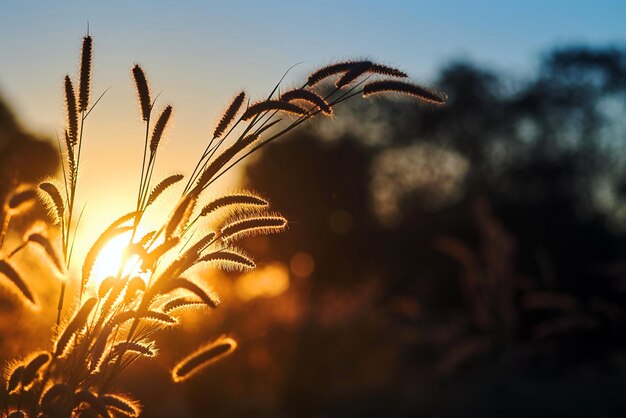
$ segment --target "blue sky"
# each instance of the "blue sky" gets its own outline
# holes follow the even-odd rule
[[[543,50],[554,44],[581,42],[596,44],[609,43],[626,43],[626,2],[620,1],[466,1],[299,1],[97,1],[46,1],[32,2],[5,0],[0,7],[0,90],[15,102],[20,115],[37,128],[47,129],[56,124],[54,114],[43,111],[57,99],[60,76],[75,68],[79,42],[89,20],[96,42],[96,83],[115,89],[128,87],[128,67],[135,62],[142,63],[162,89],[185,99],[185,106],[208,106],[210,110],[226,101],[232,91],[244,86],[262,91],[286,68],[295,62],[305,62],[294,75],[303,75],[318,64],[332,59],[356,56],[369,56],[404,68],[418,80],[427,80],[442,63],[463,57],[512,71],[522,71],[532,67]]]
[[[63,128],[64,121],[62,80],[65,73],[76,74],[81,39],[89,22],[95,45],[93,88],[95,94],[111,88],[90,119],[86,129],[85,164],[85,182],[111,170],[111,160],[120,163],[114,170],[119,176],[137,176],[135,167],[126,170],[125,161],[139,159],[144,129],[140,121],[130,75],[132,64],[139,63],[145,68],[154,91],[161,92],[160,105],[171,103],[174,107],[174,125],[165,144],[167,158],[156,167],[164,174],[191,165],[202,150],[217,117],[234,93],[244,87],[254,99],[266,93],[289,65],[300,62],[288,82],[294,84],[317,66],[335,59],[367,56],[404,69],[418,82],[427,82],[443,64],[454,59],[467,59],[522,75],[536,64],[540,54],[551,46],[575,43],[626,45],[626,2],[601,0],[458,1],[327,1],[163,1],[51,1],[3,0],[0,4],[0,93],[10,101],[20,119],[28,128],[51,137]],[[119,181],[109,187],[97,182],[99,195],[121,196],[124,188],[137,187],[132,182]],[[85,195],[96,207],[98,197]]]

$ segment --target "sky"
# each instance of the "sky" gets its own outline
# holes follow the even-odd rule
[[[64,118],[62,80],[67,73],[76,80],[81,40],[89,26],[95,45],[93,95],[109,90],[88,121],[85,134],[82,198],[91,209],[132,202],[123,200],[137,185],[144,127],[141,122],[129,69],[137,62],[146,70],[153,92],[160,92],[157,108],[170,104],[174,106],[173,126],[168,132],[157,170],[162,175],[191,168],[208,140],[216,119],[233,95],[243,87],[254,99],[266,95],[287,68],[302,61],[288,76],[287,86],[295,85],[316,67],[336,59],[367,57],[404,69],[415,81],[427,83],[441,66],[452,60],[466,59],[519,74],[531,69],[550,46],[577,43],[626,45],[626,1],[539,0],[518,1],[368,1],[204,1],[51,1],[0,0],[0,94],[11,103],[17,116],[28,129],[51,138],[63,130]],[[218,187],[234,187],[235,178]]]

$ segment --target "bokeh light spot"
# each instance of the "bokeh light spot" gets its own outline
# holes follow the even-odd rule
[[[290,270],[293,275],[300,278],[305,278],[311,275],[315,267],[315,263],[313,257],[309,254],[305,252],[298,252],[291,257],[290,262]]]
[[[279,295],[286,291],[289,287],[289,273],[287,267],[282,263],[272,263],[241,276],[237,281],[235,287],[236,292],[240,299],[245,300],[250,300],[259,297],[274,297]]]

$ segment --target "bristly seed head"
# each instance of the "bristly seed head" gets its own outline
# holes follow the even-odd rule
[[[369,61],[363,61],[358,63],[353,66],[346,72],[342,76],[336,83],[336,88],[342,88],[348,85],[354,81],[359,77],[369,71],[373,65],[373,63]]]
[[[222,116],[220,120],[215,128],[213,135],[214,138],[217,138],[221,136],[229,126],[236,116],[240,109],[244,101],[245,97],[245,92],[242,91],[235,97],[227,109]]]
[[[146,121],[149,119],[152,105],[151,102],[150,93],[147,81],[144,73],[142,69],[139,65],[135,65],[132,70],[133,75],[135,82],[141,110],[143,120]]]
[[[59,223],[63,222],[64,218],[65,207],[64,202],[59,190],[53,183],[47,182],[43,182],[39,184],[39,189],[46,193],[52,203],[54,210],[53,212],[55,216],[55,223]]]
[[[172,106],[167,106],[163,111],[154,127],[150,143],[150,150],[153,154],[156,152],[161,139],[167,124],[171,116],[172,110]]]
[[[168,313],[174,310],[181,308],[187,308],[199,306],[206,306],[204,302],[200,300],[196,300],[185,297],[178,297],[173,299],[172,299],[165,303],[161,308],[162,312]]]
[[[215,309],[219,304],[219,300],[216,296],[209,293],[196,284],[182,277],[181,278],[171,279],[165,279],[164,281],[158,282],[153,286],[153,290],[157,291],[162,294],[166,294],[177,289],[184,289],[194,294],[202,300],[208,307]]]
[[[7,199],[5,205],[5,210],[13,214],[18,213],[24,210],[27,205],[34,203],[37,195],[35,190],[31,188],[24,188],[26,189],[19,190],[11,194]]]
[[[212,201],[203,207],[199,215],[199,216],[203,217],[213,212],[225,207],[234,205],[238,206],[242,205],[247,206],[268,207],[269,203],[268,201],[260,197],[250,193],[236,193],[234,194],[224,195]]]
[[[6,389],[9,394],[15,390],[18,386],[20,384],[25,367],[24,364],[16,364],[12,370],[8,369],[9,373],[8,374],[8,380]]]
[[[216,341],[204,346],[177,364],[172,371],[172,377],[175,382],[181,382],[191,377],[209,365],[230,354],[236,349],[237,345],[236,341],[228,337],[222,337]]]
[[[195,207],[197,200],[197,196],[191,195],[186,195],[179,203],[170,218],[165,228],[165,237],[168,239],[185,228]]]
[[[79,111],[83,112],[87,111],[89,102],[90,86],[92,59],[92,38],[88,34],[83,40],[80,71],[79,94]]]
[[[65,265],[58,256],[57,252],[47,236],[41,233],[31,232],[25,236],[25,242],[30,242],[38,245],[42,248],[58,270],[62,275],[65,271]]]
[[[23,299],[29,301],[32,305],[36,305],[34,297],[30,289],[22,277],[8,261],[4,259],[0,259],[0,275],[5,277],[19,290],[19,294]]]
[[[406,73],[398,69],[384,65],[375,63],[369,68],[368,72],[387,76],[391,77],[406,78],[409,76]]]
[[[193,190],[191,193],[197,196],[207,185],[212,178],[233,158],[241,151],[254,143],[258,139],[259,135],[263,132],[264,128],[260,128],[258,132],[247,135],[239,140],[223,151],[220,155],[213,159],[199,177]],[[274,124],[272,123],[268,123],[265,128]]]
[[[120,280],[113,276],[109,276],[100,282],[100,283],[97,294],[100,299],[104,298],[106,295],[113,287],[118,281],[118,280]]]
[[[183,179],[184,176],[181,174],[174,174],[167,177],[157,184],[152,190],[150,194],[146,205],[148,206],[155,202],[158,197],[166,190],[171,186]]]
[[[121,412],[126,415],[133,417],[137,417],[141,414],[141,409],[137,402],[125,395],[117,394],[100,394],[100,399],[106,406],[117,410]]]
[[[398,69],[364,60],[365,61],[346,61],[326,66],[321,68],[310,75],[308,79],[307,86],[313,86],[327,78],[335,75],[345,73],[335,85],[339,88],[349,84],[361,75],[365,73],[370,73],[402,78],[408,77],[406,73]]]
[[[250,106],[243,115],[242,118],[244,120],[249,120],[261,113],[267,111],[275,110],[302,116],[307,114],[306,110],[298,106],[288,102],[277,100],[267,100],[258,102]]]
[[[249,258],[244,254],[231,248],[230,250],[223,250],[212,252],[201,257],[197,262],[213,262],[217,263],[219,267],[225,270],[236,270],[247,271],[256,267],[254,261]]]
[[[347,71],[354,66],[358,62],[354,61],[346,61],[329,65],[321,68],[317,70],[313,73],[309,75],[307,84],[309,86],[313,86],[318,83],[331,76],[342,73]]]
[[[237,239],[252,235],[267,234],[282,232],[287,227],[287,220],[279,215],[269,214],[267,215],[259,215],[240,218],[229,222],[221,229],[221,236],[222,240],[230,242]]]
[[[23,386],[27,386],[33,381],[41,367],[43,367],[51,358],[50,353],[46,352],[41,352],[33,357],[25,367],[22,376],[21,380]]]
[[[42,409],[46,409],[56,400],[61,397],[70,393],[70,389],[68,385],[64,383],[54,383],[49,386],[45,391],[42,396],[40,402]]]
[[[322,112],[327,115],[332,115],[332,110],[330,106],[323,97],[312,91],[303,89],[294,89],[287,92],[281,95],[280,100],[289,102],[294,101],[304,101],[319,107]]]
[[[363,96],[368,97],[376,94],[389,93],[399,93],[407,95],[428,103],[439,105],[445,104],[447,97],[444,93],[437,92],[415,84],[392,80],[384,80],[382,81],[376,81],[366,84],[363,89]]]
[[[94,297],[85,301],[81,307],[68,324],[57,340],[55,346],[55,356],[63,356],[69,346],[71,338],[86,325],[88,319],[98,299]]]
[[[104,418],[111,418],[111,415],[108,411],[105,404],[93,393],[86,389],[81,389],[75,393],[73,397],[74,407],[77,407],[84,403],[88,405],[94,410],[97,416]]]
[[[78,138],[78,114],[75,93],[70,77],[66,75],[64,84],[65,90],[66,109],[67,117],[67,128],[68,142],[72,145],[76,145]]]

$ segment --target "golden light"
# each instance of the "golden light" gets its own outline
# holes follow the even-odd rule
[[[242,276],[237,281],[235,287],[236,292],[240,299],[245,300],[250,300],[259,297],[272,297],[280,295],[289,288],[289,273],[287,267],[283,264],[277,262],[261,267]]]
[[[99,253],[95,262],[90,279],[90,283],[97,287],[101,281],[110,276],[117,276],[120,271],[125,258],[125,253],[131,237],[131,231],[127,233],[119,235],[113,238],[108,242]],[[123,273],[124,275],[133,274],[140,276],[138,267],[139,257],[135,255],[131,255],[128,259]]]

